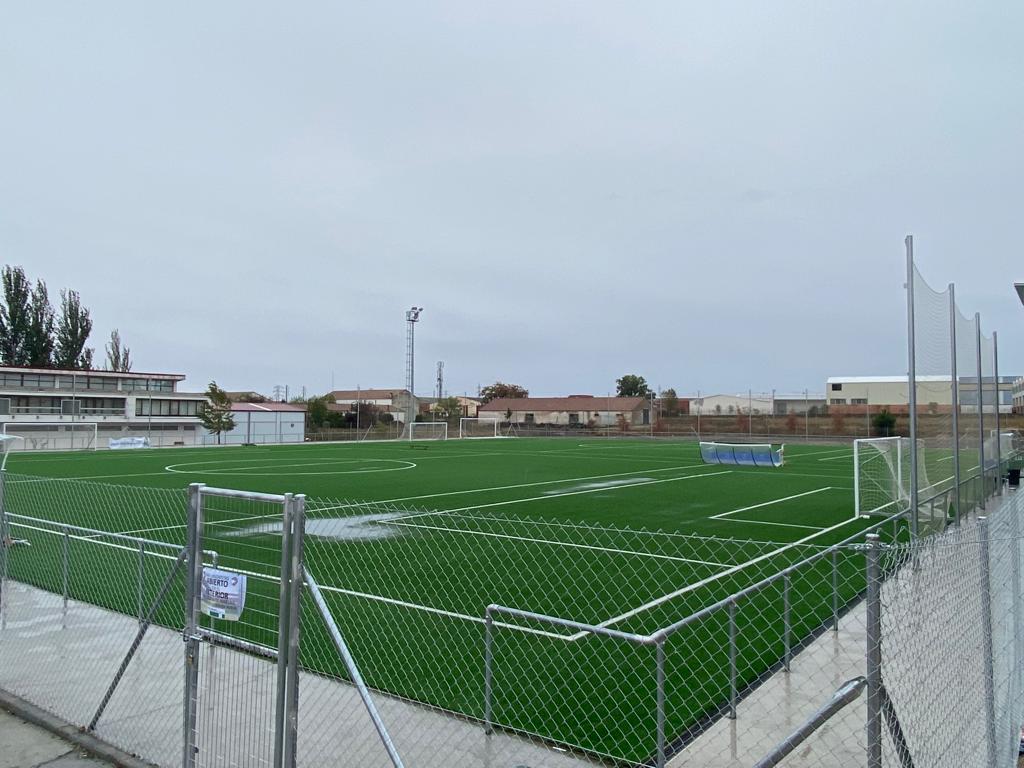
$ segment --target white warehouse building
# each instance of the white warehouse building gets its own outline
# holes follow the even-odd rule
[[[239,402],[231,404],[231,410],[235,425],[233,429],[220,435],[205,434],[203,440],[205,444],[257,444],[302,443],[305,439],[305,408],[294,404],[275,402],[255,403]]]

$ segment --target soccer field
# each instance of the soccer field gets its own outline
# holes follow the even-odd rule
[[[64,557],[68,560],[70,597],[130,613],[155,595],[174,558],[148,543],[141,592],[135,593],[138,553],[114,536],[62,533],[64,524],[180,546],[185,542],[186,486],[191,483],[261,492],[307,494],[305,557],[372,688],[478,720],[484,717],[484,616],[491,604],[645,636],[858,534],[876,521],[854,517],[852,447],[842,445],[788,446],[782,469],[704,465],[695,441],[524,438],[436,442],[338,444],[11,455],[4,495],[13,535],[34,545],[12,550],[10,576],[60,593]],[[493,629],[493,721],[502,727],[630,762],[648,761],[654,752],[655,649],[498,612]],[[730,666],[728,613],[719,611],[671,636],[664,644],[668,736],[678,743],[726,705],[732,683],[741,691],[778,666],[861,593],[863,558],[851,547],[814,560],[735,605],[736,660]],[[249,574],[249,596],[243,622],[217,628],[272,648],[276,646],[280,513],[269,505],[225,499],[204,508],[204,549],[216,550],[219,566]],[[345,677],[308,600],[304,605],[302,662],[309,670]],[[161,608],[159,623],[180,628],[180,603]]]

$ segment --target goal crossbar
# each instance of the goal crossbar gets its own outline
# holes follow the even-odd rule
[[[448,423],[443,421],[433,421],[431,422],[413,422],[409,424],[407,436],[408,440],[447,440],[448,434]]]
[[[500,421],[496,418],[474,417],[461,417],[459,425],[459,437],[463,439],[484,438],[494,438],[499,437],[499,429]]]

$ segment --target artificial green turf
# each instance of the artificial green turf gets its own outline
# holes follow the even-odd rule
[[[113,531],[131,531],[150,539],[183,545],[187,483],[266,492],[307,494],[306,564],[321,585],[370,686],[475,718],[483,717],[483,610],[492,603],[586,623],[600,623],[760,557],[755,563],[611,624],[615,629],[647,635],[864,529],[869,522],[853,519],[852,451],[846,446],[788,446],[783,469],[703,466],[696,443],[568,438],[188,449],[11,455],[4,498],[7,512],[57,521],[42,532],[15,523],[12,533],[32,539],[33,549],[13,550],[11,576],[57,592],[62,591],[60,523]],[[524,628],[566,635],[570,630],[498,616],[494,636],[494,714],[497,724],[635,763],[654,753],[654,648],[589,636],[573,641],[520,631]],[[279,511],[267,503],[210,498],[205,507],[204,548],[218,551],[220,565],[251,573],[244,621],[218,628],[271,647],[276,645],[279,534],[266,526]],[[673,635],[665,644],[669,737],[674,738],[723,705],[729,690],[727,615],[722,611]],[[83,539],[69,539],[71,597],[134,614],[138,553],[114,539]],[[784,656],[781,581],[741,601],[737,607],[739,686],[755,681]],[[794,574],[789,589],[792,646],[832,619],[832,561],[824,558]],[[305,601],[301,660],[310,670],[345,677],[324,629]],[[849,548],[837,556],[840,606],[850,603],[863,589],[863,554]],[[144,597],[151,600],[172,563],[154,549],[145,553]],[[157,619],[167,626],[180,627],[180,598],[166,603]],[[342,536],[314,528],[328,519],[348,526]],[[24,476],[76,479],[63,482],[29,482]],[[726,519],[710,517],[750,506]],[[780,552],[783,545],[810,540]]]

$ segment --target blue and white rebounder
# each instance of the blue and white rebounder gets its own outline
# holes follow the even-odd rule
[[[700,451],[702,460],[708,464],[715,464],[762,467],[782,467],[784,463],[784,446],[780,445],[776,450],[771,444],[735,444],[711,442],[700,442]]]

